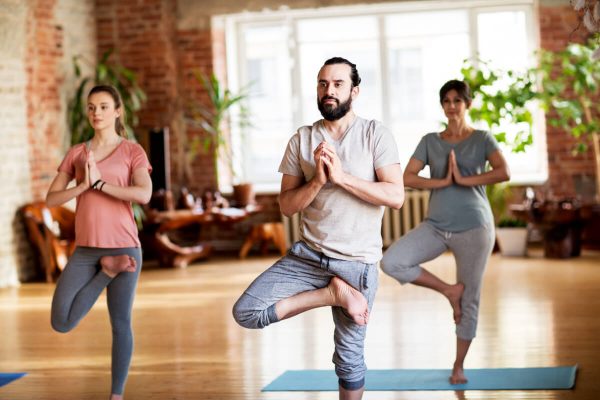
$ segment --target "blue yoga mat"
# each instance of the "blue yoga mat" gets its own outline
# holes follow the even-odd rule
[[[571,366],[532,368],[469,369],[465,371],[469,381],[465,384],[451,385],[448,380],[452,370],[417,369],[375,370],[367,370],[365,389],[371,391],[423,391],[444,390],[448,391],[461,390],[500,390],[569,389],[574,387],[577,365]],[[333,370],[293,370],[287,371],[263,388],[263,391],[338,391],[338,379]]]
[[[0,373],[0,387],[4,386],[11,382],[20,378],[26,375],[26,373]]]

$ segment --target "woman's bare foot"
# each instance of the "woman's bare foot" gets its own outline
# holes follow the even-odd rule
[[[356,324],[361,325],[367,325],[369,317],[368,305],[367,301],[363,295],[343,280],[337,276],[332,278],[328,286],[329,291],[334,301],[334,305],[343,307],[353,319]]]
[[[454,365],[452,372],[452,374],[449,379],[450,383],[454,385],[467,383],[468,381],[465,375],[464,374],[464,370],[462,366],[460,366]]]
[[[455,324],[460,323],[462,313],[461,310],[461,300],[464,290],[464,283],[458,283],[454,285],[450,285],[450,287],[444,294],[448,299],[453,310],[453,317]]]
[[[119,255],[117,256],[105,256],[100,259],[100,262],[103,272],[110,277],[113,278],[117,275],[122,272],[134,272],[136,269],[136,263],[135,258],[131,257],[127,255]]]
[[[123,400],[123,395],[113,394],[111,394],[110,399],[111,400]]]

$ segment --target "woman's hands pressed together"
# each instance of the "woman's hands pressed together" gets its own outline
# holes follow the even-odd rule
[[[450,183],[454,182],[460,185],[463,184],[463,177],[458,166],[455,153],[452,149],[449,155],[448,170],[448,172],[449,176],[451,173],[451,181]]]
[[[89,182],[90,186],[94,184],[96,182],[101,179],[101,174],[97,166],[95,158],[93,151],[90,150],[88,157],[86,168],[87,171],[86,171],[89,176]]]
[[[97,181],[101,179],[101,174],[97,166],[93,152],[90,150],[86,161],[85,168],[85,175],[83,180],[80,185],[84,190],[91,188],[93,184]]]

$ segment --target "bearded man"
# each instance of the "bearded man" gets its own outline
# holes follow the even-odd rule
[[[381,223],[385,205],[399,210],[404,200],[404,188],[397,147],[392,135],[380,122],[359,117],[353,112],[352,103],[359,94],[360,77],[354,64],[340,56],[326,61],[318,73],[317,92],[317,104],[323,118],[309,126],[302,126],[290,139],[278,171],[283,173],[279,200],[281,212],[287,216],[301,212],[301,240],[293,244],[288,254],[256,278],[237,301],[233,309],[234,318],[242,326],[248,328],[261,328],[317,307],[330,306],[335,324],[333,361],[339,381],[340,399],[360,399],[364,390],[366,367],[364,359],[364,342],[369,315],[378,285],[377,264],[382,256]]]

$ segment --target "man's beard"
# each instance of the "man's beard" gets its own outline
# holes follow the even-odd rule
[[[340,104],[338,99],[330,96],[323,96],[318,102],[318,108],[321,114],[325,120],[332,121],[338,120],[343,117],[348,113],[351,108],[352,98],[350,95],[346,101]],[[338,105],[328,104],[324,104],[324,102],[329,99],[334,99]]]

